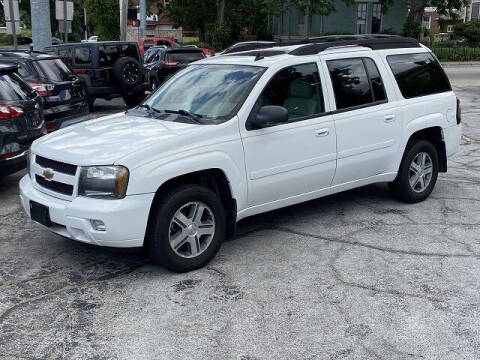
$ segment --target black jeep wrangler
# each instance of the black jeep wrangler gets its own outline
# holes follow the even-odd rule
[[[102,98],[108,100],[122,96],[127,106],[132,107],[137,106],[145,97],[145,91],[149,89],[137,43],[112,41],[108,42],[70,43],[46,47],[45,52],[57,55],[80,77],[84,80],[91,110],[93,110],[93,104],[96,98]]]

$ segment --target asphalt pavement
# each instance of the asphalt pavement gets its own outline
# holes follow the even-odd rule
[[[241,222],[238,237],[224,244],[217,257],[204,269],[184,274],[174,274],[153,265],[139,252],[101,248],[78,243],[55,235],[35,224],[25,216],[18,199],[17,184],[23,173],[16,174],[0,181],[0,359],[307,359],[480,359],[480,125],[479,120],[480,70],[461,69],[448,71],[462,103],[465,133],[459,153],[450,159],[448,173],[440,175],[436,188],[427,202],[411,205],[395,201],[384,184],[369,186],[254,217]],[[123,107],[114,103],[99,103],[99,114],[122,111]]]

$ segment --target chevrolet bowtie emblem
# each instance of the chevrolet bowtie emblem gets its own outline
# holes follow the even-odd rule
[[[45,180],[50,181],[53,179],[54,175],[54,173],[49,169],[45,169],[43,172],[43,178],[44,176]]]

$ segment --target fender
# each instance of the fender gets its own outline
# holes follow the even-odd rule
[[[224,173],[229,183],[232,196],[236,199],[238,208],[241,209],[245,207],[247,202],[247,186],[243,169],[243,152],[242,155],[242,162],[235,161],[227,154],[217,150],[196,155],[184,154],[180,157],[158,160],[133,170],[130,176],[131,182],[129,183],[127,195],[133,195],[143,193],[154,193],[166,182],[174,178],[191,173],[211,169],[219,169]]]
[[[415,119],[406,124],[403,140],[402,147],[404,149],[412,135],[417,132],[426,128],[439,127],[442,129],[442,136],[443,134],[443,129],[449,126],[444,115],[440,113],[435,113],[424,116]]]

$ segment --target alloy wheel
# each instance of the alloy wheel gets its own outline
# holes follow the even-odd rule
[[[433,163],[432,159],[429,154],[425,152],[421,152],[414,157],[410,166],[409,171],[409,182],[410,186],[414,192],[420,193],[424,191],[429,185],[431,181],[433,173]]]

